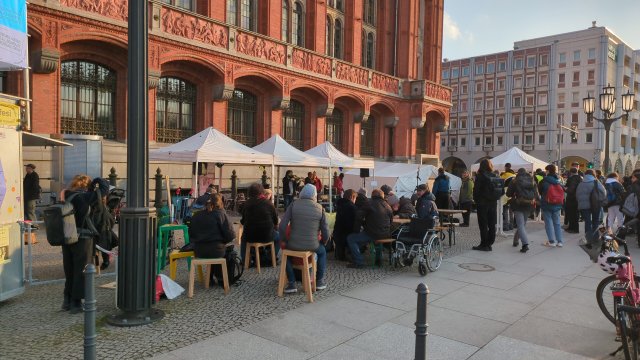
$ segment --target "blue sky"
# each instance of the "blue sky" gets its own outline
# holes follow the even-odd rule
[[[580,30],[591,26],[592,21],[596,21],[598,26],[605,26],[611,30],[630,46],[636,50],[640,49],[640,0],[445,0],[444,13],[443,57],[451,60],[511,50],[515,41]]]

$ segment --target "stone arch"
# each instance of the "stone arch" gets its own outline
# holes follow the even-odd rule
[[[368,111],[368,109],[365,109],[365,103],[364,99],[359,96],[349,92],[345,91],[339,91],[335,94],[334,98],[336,102],[340,99],[344,101],[352,101],[358,105],[358,107],[360,107]]]
[[[281,80],[271,74],[251,69],[241,69],[237,71],[234,71],[233,78],[234,83],[236,83],[240,80],[245,79],[255,79],[259,80],[262,84],[269,85],[266,87],[276,89],[281,93],[283,88]]]
[[[591,161],[587,159],[580,156],[574,155],[564,157],[561,161],[561,164],[565,165],[565,169],[569,169],[570,168],[572,163],[577,162],[580,164],[580,170],[582,171],[586,170],[587,164]]]
[[[385,102],[378,102],[371,106],[370,111],[370,117],[374,117],[376,120],[375,146],[374,155],[381,158],[389,158],[393,159],[395,155],[393,151],[394,147],[395,129],[399,122],[399,118],[392,108]]]
[[[278,132],[275,128],[280,126],[273,126],[272,109],[282,109],[288,106],[289,98],[283,98],[280,83],[271,76],[256,72],[248,71],[240,73],[242,75],[235,74],[234,84],[234,88],[247,91],[257,96],[257,109],[256,130],[255,134],[257,144],[271,137],[273,131]]]
[[[162,56],[160,60],[160,67],[164,72],[164,67],[172,63],[177,63],[192,64],[197,66],[190,72],[195,74],[199,74],[199,71],[204,70],[204,74],[213,73],[216,75],[214,76],[224,79],[224,68],[220,65],[212,62],[204,58],[197,56],[189,54],[171,54],[168,56]]]
[[[631,161],[631,159],[627,159],[625,166],[624,173],[625,176],[630,176],[632,173],[634,169],[633,170],[633,165]]]
[[[371,108],[378,106],[386,107],[391,113],[397,113],[397,111],[396,104],[392,103],[389,101],[385,99],[376,99],[371,102]]]
[[[309,82],[300,82],[296,81],[295,83],[291,84],[290,89],[290,93],[295,92],[293,91],[298,90],[297,92],[303,91],[305,92],[309,91],[314,93],[320,96],[321,101],[325,101],[325,102],[329,100],[329,95],[326,90],[321,87],[316,85]]]
[[[467,166],[464,161],[459,158],[451,156],[442,161],[442,167],[448,172],[461,178],[462,173],[467,170]]]
[[[80,41],[97,41],[113,45],[126,50],[128,47],[127,38],[107,33],[102,32],[83,31],[81,31],[77,28],[70,28],[70,29],[62,31],[60,35],[60,44],[61,48],[65,44]]]

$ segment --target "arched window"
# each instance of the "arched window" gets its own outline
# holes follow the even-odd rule
[[[256,145],[256,130],[257,108],[257,97],[251,93],[246,91],[234,89],[232,98],[228,101],[227,128],[227,136],[247,146],[252,147]]]
[[[303,150],[303,139],[302,135],[303,131],[303,124],[305,116],[305,108],[303,104],[292,99],[290,102],[289,108],[283,111],[282,118],[282,129],[281,133],[283,138],[290,144],[300,150]]]
[[[426,154],[427,152],[427,135],[426,124],[422,127],[417,129],[416,150],[416,154]]]
[[[194,132],[194,122],[195,116],[194,112],[196,103],[196,86],[186,81],[177,78],[167,77],[162,77],[158,85],[156,99],[156,141],[164,143],[175,143],[190,137]]]
[[[335,3],[335,8],[341,11],[344,11],[343,2],[343,0],[336,0]]]
[[[329,16],[327,16],[326,19],[326,23],[325,44],[325,51],[326,55],[331,56],[331,51],[333,47],[331,43],[331,36],[333,32],[332,26],[333,22]]]
[[[257,23],[257,15],[256,0],[227,0],[227,23],[234,25],[238,25],[242,28],[252,31],[256,31]]]
[[[331,116],[326,116],[326,140],[333,144],[338,150],[343,151],[342,144],[343,115],[342,111],[338,109],[334,109]]]
[[[62,61],[61,70],[61,132],[69,134],[100,135],[107,139],[114,139],[116,134],[114,121],[115,115],[116,73],[106,67],[95,63],[82,60]]]
[[[292,44],[300,46],[304,46],[304,13],[303,8],[300,2],[296,1],[294,5],[292,20]]]
[[[375,26],[375,13],[376,1],[374,0],[365,0],[364,7],[364,19],[365,23]]]
[[[288,0],[282,0],[282,16],[281,33],[282,41],[288,42],[290,41],[289,32],[289,14],[290,8]]]
[[[362,156],[374,156],[375,138],[375,133],[376,121],[373,116],[369,116],[368,121],[361,123],[361,131],[360,154]]]
[[[367,50],[365,45],[366,43],[366,32],[363,28],[362,32],[361,41],[362,46],[361,47],[362,52],[361,57],[362,55],[362,61],[361,59],[362,66],[366,66],[367,60]]]
[[[365,66],[368,68],[373,69],[374,63],[374,36],[371,32],[367,35],[366,46],[366,61]]]
[[[342,27],[342,23],[338,18],[335,22],[334,41],[333,46],[334,44],[334,52],[333,56],[336,58],[342,59]]]

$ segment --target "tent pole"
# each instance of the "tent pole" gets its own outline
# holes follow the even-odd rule
[[[280,166],[278,166],[277,169],[277,182],[275,182],[275,186],[276,194],[275,198],[276,202],[275,201],[276,211],[279,205],[279,201],[281,189],[280,174]]]
[[[198,160],[196,160],[195,165],[194,177],[192,191],[193,195],[192,196],[196,198],[198,197],[198,180],[199,164]]]
[[[328,169],[329,171],[329,182],[328,180],[329,186],[329,212],[331,213],[333,212],[332,199],[332,168],[330,165]]]
[[[219,194],[222,190],[222,166],[220,166],[219,171],[219,187],[218,192]]]
[[[272,193],[275,186],[274,182],[275,180],[275,161],[272,161],[271,168],[271,183]],[[277,206],[276,200],[276,196],[272,196],[272,202]]]

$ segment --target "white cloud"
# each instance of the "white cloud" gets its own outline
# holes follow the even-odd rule
[[[460,29],[455,21],[451,17],[447,12],[444,12],[443,25],[443,29],[444,37],[449,38],[453,40],[459,39],[462,35]]]

